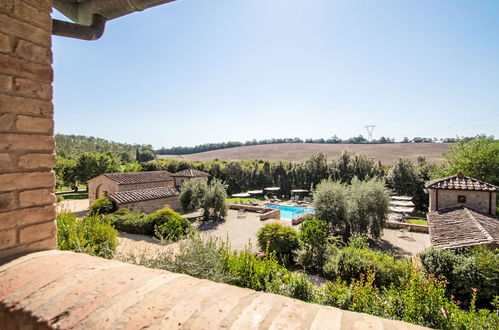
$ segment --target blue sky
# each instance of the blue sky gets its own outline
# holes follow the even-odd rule
[[[375,124],[374,137],[387,136],[399,139],[405,136],[451,137],[480,134],[499,136],[499,1],[420,0],[416,1],[389,0],[239,0],[180,0],[110,21],[102,38],[93,42],[53,37],[55,78],[54,93],[56,132],[96,136],[121,142],[151,144],[155,147],[270,138],[275,137],[327,138],[335,134],[343,139],[365,133],[364,125]]]

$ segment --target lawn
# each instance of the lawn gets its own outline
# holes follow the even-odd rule
[[[58,195],[58,198],[62,200],[75,200],[88,199],[88,193],[85,191],[81,192],[72,192]]]
[[[428,224],[427,220],[418,218],[408,218],[407,221],[408,223],[415,224],[424,225],[428,225]]]

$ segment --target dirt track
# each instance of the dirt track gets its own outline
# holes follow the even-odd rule
[[[399,158],[406,158],[416,162],[417,156],[425,156],[429,162],[438,163],[442,160],[442,154],[448,150],[452,144],[434,143],[419,143],[367,144],[311,144],[300,143],[296,144],[279,144],[248,146],[218,150],[211,151],[188,155],[181,156],[182,158],[194,160],[233,159],[247,160],[256,159],[260,159],[272,161],[285,161],[300,162],[304,161],[314,154],[321,152],[327,152],[329,159],[337,158],[345,148],[354,153],[363,153],[380,161],[384,164],[392,163]],[[172,156],[164,156],[164,158],[172,158]]]

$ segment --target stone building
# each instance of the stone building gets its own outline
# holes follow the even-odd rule
[[[170,208],[178,212],[182,211],[179,196],[181,186],[186,180],[195,179],[207,180],[209,174],[205,172],[193,169],[187,169],[173,174],[167,171],[132,172],[128,173],[106,173],[98,176],[88,181],[89,201],[91,205],[95,199],[106,196],[116,204],[118,208],[126,208],[131,211],[136,212],[151,213],[159,209],[166,207]]]
[[[494,185],[459,174],[453,176],[431,181],[426,184],[430,197],[429,212],[427,216],[429,227],[431,245],[446,248],[453,248],[480,245],[499,246],[499,221],[496,216],[496,193],[499,188]]]

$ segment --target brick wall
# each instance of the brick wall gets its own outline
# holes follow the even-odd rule
[[[96,198],[102,197],[104,192],[106,191],[110,194],[118,191],[118,184],[114,181],[108,178],[103,175],[100,175],[88,181],[88,186],[89,204],[91,205]]]
[[[52,170],[55,160],[54,152],[52,91],[51,16],[51,0],[0,0],[0,258],[18,253],[55,247],[55,211],[53,190],[55,181]]]

